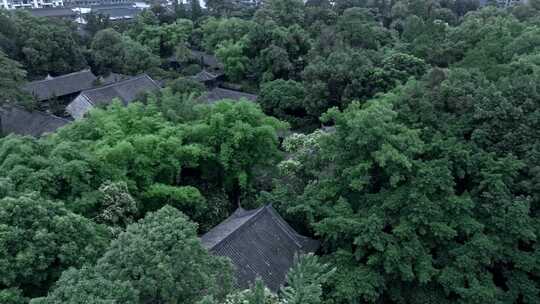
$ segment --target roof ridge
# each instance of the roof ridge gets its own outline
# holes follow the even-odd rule
[[[209,74],[214,76],[217,75],[213,73],[205,69],[204,69],[199,73],[204,73]]]
[[[216,87],[209,91],[212,91],[219,90],[224,91],[233,92],[247,95],[256,96],[258,95],[254,94],[238,90],[231,89],[227,88],[220,87]]]
[[[63,78],[70,76],[76,75],[77,74],[81,74],[87,72],[89,72],[93,74],[90,69],[84,69],[79,71],[61,75],[59,76],[53,77],[49,79],[45,78],[46,79],[32,81],[27,83],[28,84],[33,84],[43,82],[50,81]]]
[[[13,108],[30,113],[35,113],[40,114],[46,116],[53,117],[62,120],[66,122],[72,122],[71,120],[61,117],[58,116],[51,113],[49,113],[37,110],[30,110],[18,105],[10,105],[6,106],[0,107],[0,111],[2,109],[9,110],[9,108]]]
[[[271,213],[272,217],[277,223],[283,229],[285,233],[298,247],[302,248],[303,246],[299,240],[297,239],[298,235],[294,230],[279,214],[272,206],[273,205],[269,204],[264,207]]]
[[[149,78],[155,85],[157,85],[153,79],[146,74],[142,74],[140,75],[134,76],[128,79],[123,80],[116,82],[108,84],[94,88],[82,91],[81,94],[85,94],[85,93],[94,91],[110,87],[118,86],[117,85],[125,83],[145,77]]]
[[[208,250],[210,250],[216,247],[220,244],[227,240],[233,235],[238,232],[241,228],[246,226],[249,223],[253,222],[253,220],[262,214],[261,211],[265,210],[265,205],[257,209],[253,209],[256,211],[254,213],[249,215],[251,217],[250,218],[240,225],[234,229],[223,238],[208,248]],[[246,212],[253,211],[254,210],[250,210]]]

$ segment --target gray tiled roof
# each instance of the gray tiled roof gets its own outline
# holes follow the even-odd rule
[[[202,95],[201,98],[204,101],[208,103],[213,103],[225,99],[236,100],[245,99],[249,101],[256,101],[257,95],[250,94],[238,91],[221,88],[216,87]]]
[[[46,133],[50,133],[54,132],[59,128],[71,122],[72,121],[49,114],[37,111],[30,111],[17,107],[5,107],[0,109],[0,133],[4,134],[8,134],[12,133],[20,135],[28,135],[38,137]]]
[[[69,8],[57,7],[53,7],[55,8],[40,8],[30,9],[28,10],[32,16],[39,17],[76,17],[77,15],[78,14],[71,9]]]
[[[230,217],[201,237],[201,241],[204,247],[214,254],[230,258],[235,269],[236,285],[240,288],[247,288],[259,276],[270,290],[277,291],[284,281],[287,272],[293,264],[295,254],[315,251],[320,246],[318,242],[307,237],[302,236],[295,232],[271,206],[269,205],[257,209],[248,211],[239,208]]]
[[[94,89],[84,91],[80,94],[83,95],[94,105],[105,105],[110,103],[112,99],[117,98],[125,104],[127,104],[135,100],[141,93],[151,91],[158,90],[160,87],[154,80],[147,75],[143,74],[129,79],[118,82]]]
[[[222,65],[223,66],[215,56],[211,54],[204,52],[195,50],[191,50],[191,56],[193,59],[198,61],[204,65],[213,68],[222,68]]]
[[[121,81],[126,80],[131,78],[132,77],[127,75],[115,73],[109,73],[107,76],[103,77],[100,79],[103,85],[106,85],[115,83]]]
[[[203,69],[203,70],[192,77],[193,80],[201,82],[204,82],[216,80],[216,79],[222,75],[218,74],[217,74],[209,72]]]
[[[118,5],[108,5],[92,6],[92,12],[108,15],[110,19],[114,20],[117,19],[131,19],[137,16],[141,11],[139,8],[134,7],[130,4],[122,4]]]
[[[35,97],[38,101],[42,101],[50,99],[54,97],[59,97],[76,93],[89,89],[93,87],[97,78],[90,70],[84,70],[55,77],[48,77],[47,79],[31,82],[25,85],[23,89]]]

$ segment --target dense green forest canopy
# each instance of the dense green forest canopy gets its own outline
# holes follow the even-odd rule
[[[195,0],[169,8],[153,6],[132,21],[117,23],[93,14],[83,28],[69,21],[36,18],[23,11],[0,11],[0,102],[31,107],[37,104],[20,89],[25,82],[89,68],[98,75],[147,73],[165,83],[165,88],[126,107],[117,102],[105,109],[93,109],[89,116],[40,139],[7,134],[0,139],[0,300],[1,304],[104,303],[290,303],[301,304],[387,303],[392,304],[451,303],[540,304],[540,1],[534,0],[504,9],[470,0],[409,0],[381,1],[269,0],[251,8],[227,0],[211,0],[203,10]],[[270,294],[259,281],[249,290],[234,290],[228,261],[208,254],[197,238],[231,214],[239,202],[247,208],[270,203],[299,231],[322,241],[316,256],[302,256],[288,274],[285,287],[277,294]],[[198,98],[206,88],[189,78],[202,69],[190,56],[191,48],[216,55],[223,64],[226,81],[247,92],[258,93],[257,102],[226,100],[204,105]],[[171,58],[181,67],[170,67]]]

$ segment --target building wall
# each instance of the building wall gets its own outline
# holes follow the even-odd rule
[[[62,7],[64,4],[63,0],[0,0],[0,8],[8,9],[31,8],[39,8],[58,7]]]
[[[66,111],[76,120],[82,119],[86,113],[90,111],[93,107],[93,106],[83,94],[81,94],[66,107]]]
[[[134,3],[134,0],[65,0],[64,3],[66,6],[73,7],[80,7],[80,6],[84,7],[88,6],[107,5],[127,4],[131,4]]]
[[[480,6],[493,5],[497,6],[498,7],[509,7],[521,4],[528,4],[529,0],[479,0]]]

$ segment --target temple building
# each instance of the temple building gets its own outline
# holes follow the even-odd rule
[[[115,99],[126,105],[136,100],[141,94],[159,90],[160,86],[151,78],[148,75],[144,74],[138,76],[93,89],[82,91],[66,108],[66,112],[70,114],[75,119],[80,119],[95,106],[107,106]]]
[[[201,238],[202,245],[213,254],[230,258],[233,265],[236,281],[236,288],[247,289],[259,277],[271,291],[277,292],[285,280],[288,271],[293,265],[295,254],[314,252],[319,246],[319,242],[310,238],[300,235],[283,219],[270,204],[253,210],[246,210],[239,208],[228,218],[205,234]]]
[[[72,121],[44,112],[27,110],[21,107],[11,106],[12,107],[5,106],[0,109],[0,136],[11,134],[14,134],[26,136],[40,137],[40,136],[55,132],[59,128],[68,124]]]
[[[61,99],[66,101],[70,101],[82,91],[93,88],[96,84],[97,78],[89,69],[88,69],[55,77],[48,76],[44,79],[27,83],[22,89],[32,95],[36,101],[41,102],[53,99]]]

